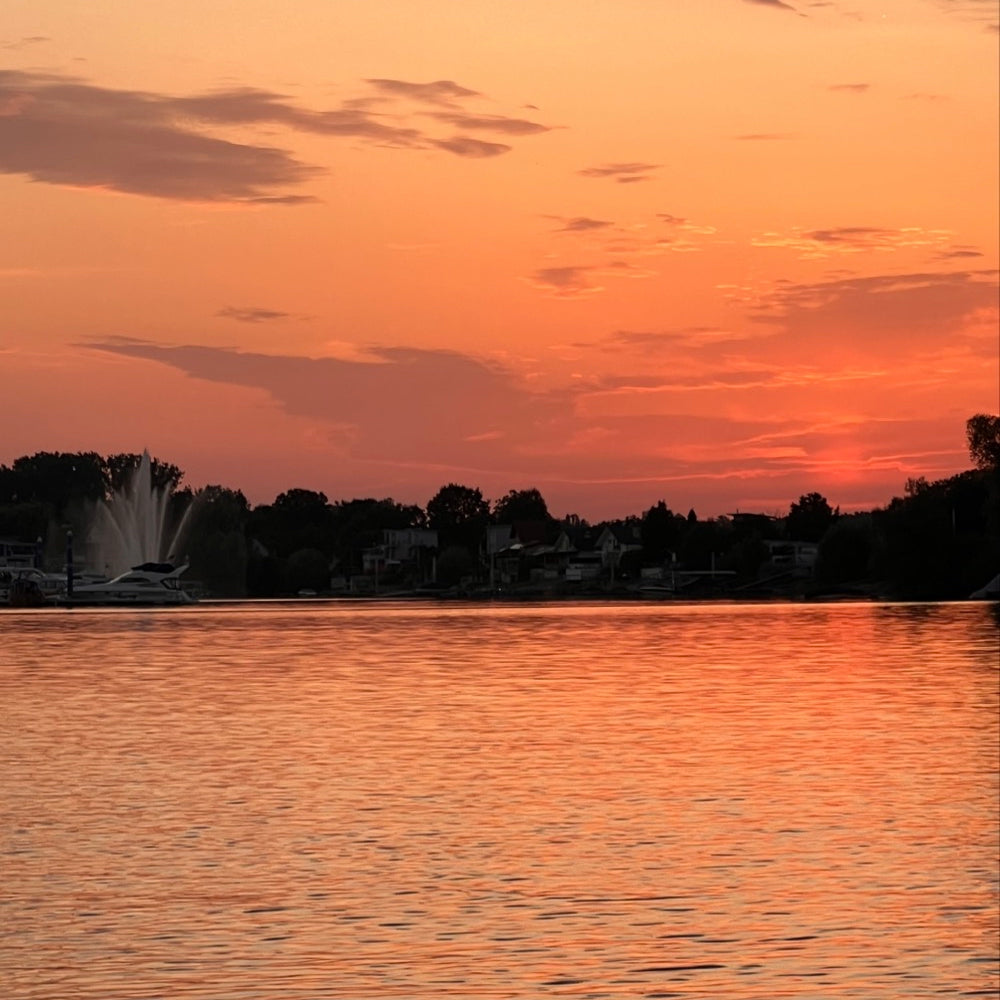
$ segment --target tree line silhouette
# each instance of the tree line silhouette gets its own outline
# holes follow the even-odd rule
[[[330,501],[323,492],[295,487],[279,494],[272,503],[251,506],[242,491],[215,484],[191,491],[176,465],[153,458],[152,477],[155,488],[172,490],[171,509],[176,519],[191,504],[185,546],[192,576],[216,597],[268,597],[329,589],[331,576],[348,582],[365,579],[365,554],[381,544],[386,530],[433,529],[437,542],[414,561],[383,575],[382,586],[413,587],[426,582],[431,564],[439,587],[484,587],[489,578],[486,536],[490,525],[529,526],[532,537],[553,542],[562,534],[585,547],[607,529],[632,541],[617,567],[616,585],[624,588],[641,579],[643,569],[667,566],[689,572],[723,570],[728,590],[753,596],[768,581],[769,559],[777,542],[815,543],[818,552],[808,581],[798,583],[799,592],[853,593],[907,599],[964,599],[1000,571],[1000,417],[976,413],[965,425],[972,469],[940,481],[913,479],[886,506],[859,513],[842,513],[817,492],[804,493],[782,516],[740,515],[699,519],[694,510],[681,515],[661,500],[640,514],[591,525],[574,514],[553,518],[539,489],[513,489],[491,503],[477,487],[448,482],[423,506],[373,498]],[[66,528],[84,533],[92,506],[121,490],[142,457],[133,453],[116,454],[39,452],[0,466],[0,539],[33,542],[40,538],[49,564],[59,560]]]

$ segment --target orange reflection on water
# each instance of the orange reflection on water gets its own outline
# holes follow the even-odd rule
[[[10,998],[110,996],[126,980],[135,996],[456,997],[919,997],[995,988],[997,952],[997,623],[986,606],[556,606],[435,608],[335,605],[198,608],[170,614],[42,613],[2,616],[7,663],[0,670],[3,717],[4,943],[0,964]]]

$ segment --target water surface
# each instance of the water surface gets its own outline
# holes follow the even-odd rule
[[[7,612],[0,616],[0,995],[10,1000],[184,998],[296,1000],[410,998],[902,998],[996,996],[998,940],[998,637],[996,612],[988,605],[559,605],[438,607],[315,603],[173,609]]]

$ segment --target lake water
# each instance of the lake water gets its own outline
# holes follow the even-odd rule
[[[274,603],[153,611],[53,610],[0,613],[0,995],[6,1000],[289,1000],[409,998],[899,998],[998,995],[998,748],[1000,643],[996,608],[985,605],[611,605],[441,606]]]

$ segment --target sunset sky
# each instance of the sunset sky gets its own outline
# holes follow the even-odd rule
[[[783,512],[802,493],[818,490],[845,510],[885,504],[913,475],[937,479],[969,467],[963,425],[972,413],[998,411],[998,47],[996,0],[491,0],[172,0],[161,4],[40,0],[5,0],[0,25],[0,365],[5,393],[0,463],[39,451],[148,451],[183,468],[187,485],[225,484],[264,504],[291,486],[324,491],[331,500],[381,496],[423,505],[446,482],[480,487],[489,499],[515,488],[540,488],[552,512],[599,519],[642,512],[661,498],[680,513]]]

